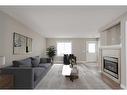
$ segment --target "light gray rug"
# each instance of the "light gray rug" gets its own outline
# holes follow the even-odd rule
[[[78,64],[79,76],[79,78],[73,81],[74,82],[70,81],[70,79],[62,75],[62,66],[64,65],[60,64],[54,64],[50,70],[47,74],[40,82],[36,87],[35,89],[111,89],[110,87],[103,82],[103,80],[101,80],[101,78],[97,70],[96,65],[95,63],[89,64],[91,63],[86,63],[88,64]]]

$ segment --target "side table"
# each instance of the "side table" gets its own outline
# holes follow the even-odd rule
[[[13,87],[13,75],[5,74],[1,74],[0,77],[0,89],[12,89]]]

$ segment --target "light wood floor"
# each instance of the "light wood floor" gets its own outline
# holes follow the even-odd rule
[[[95,63],[88,63],[86,64],[78,64],[79,76],[80,77],[72,82],[69,78],[68,78],[62,75],[62,66],[64,65],[60,64],[54,64],[51,69],[47,74],[40,82],[36,87],[35,89],[113,89],[112,87],[105,82],[104,81],[100,73],[98,72],[97,67]]]

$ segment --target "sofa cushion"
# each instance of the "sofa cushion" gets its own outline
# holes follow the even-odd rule
[[[47,63],[47,58],[41,58],[40,61],[40,63]]]
[[[34,80],[35,82],[38,78],[39,76],[40,78],[41,74],[45,72],[45,68],[41,67],[34,67]]]
[[[51,63],[51,59],[49,58],[47,58],[47,63]]]
[[[40,63],[40,59],[39,56],[35,56],[37,57],[31,57],[31,63],[33,67],[38,67],[39,63]]]
[[[51,59],[49,58],[40,58],[40,63],[51,63]]]
[[[47,69],[48,68],[51,66],[51,63],[47,63],[43,64],[39,64],[39,67],[43,67]]]
[[[17,61],[18,60],[13,61],[13,66],[16,67],[31,67],[32,66],[31,63],[31,58],[26,58],[28,59],[25,59]]]

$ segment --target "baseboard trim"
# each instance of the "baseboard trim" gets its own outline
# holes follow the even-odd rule
[[[125,85],[121,84],[120,83],[120,87],[123,89],[127,89]]]
[[[77,63],[86,63],[86,61],[77,61]]]
[[[97,61],[84,61],[87,63],[97,63]]]

